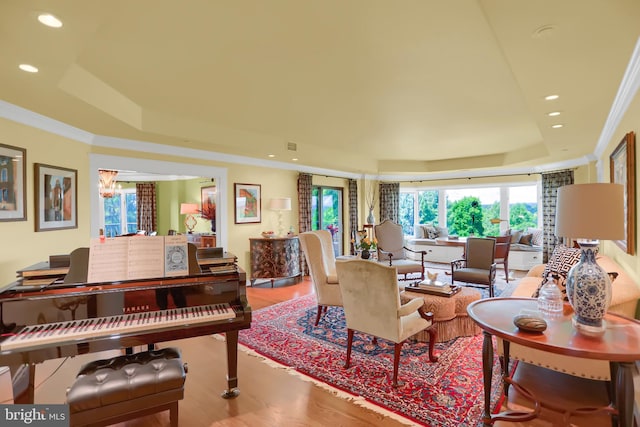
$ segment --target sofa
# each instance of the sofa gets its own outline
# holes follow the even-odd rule
[[[610,377],[609,364],[605,361],[582,359],[573,357],[554,354],[520,346],[512,343],[510,347],[510,354],[511,358],[572,375],[590,379],[608,381]],[[640,298],[640,287],[617,263],[607,256],[599,254],[595,257],[597,262],[607,273],[617,273],[617,277],[612,281],[612,300],[608,311],[628,317],[635,317],[637,305]],[[510,297],[533,297],[542,282],[546,264],[539,264],[529,270],[525,277],[521,278]],[[499,341],[498,350],[502,350],[502,345]]]

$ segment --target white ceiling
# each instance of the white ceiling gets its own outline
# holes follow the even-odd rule
[[[533,166],[578,159],[593,153],[640,33],[640,2],[636,0],[251,0],[240,1],[214,0],[5,0],[0,3],[0,99],[98,135],[159,143],[230,154],[288,162],[306,166],[369,174],[418,174],[475,169],[497,171],[508,168]],[[51,12],[65,23],[61,29],[46,28],[35,19],[40,12]],[[31,63],[41,70],[35,75],[18,70],[19,63]],[[557,101],[544,101],[549,94],[561,95]],[[560,111],[558,118],[546,116],[550,111]],[[551,129],[554,123],[563,123],[563,129]],[[296,144],[296,151],[288,150],[288,143]]]

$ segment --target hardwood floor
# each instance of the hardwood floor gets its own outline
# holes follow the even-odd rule
[[[285,370],[271,367],[257,358],[240,351],[238,355],[238,366],[240,395],[236,399],[226,400],[219,396],[226,386],[226,359],[224,342],[209,336],[162,343],[160,347],[177,346],[182,350],[183,358],[188,364],[185,397],[179,404],[179,420],[181,426],[245,426],[249,427],[304,426],[361,426],[398,427],[407,425],[355,404],[311,383],[289,374]],[[61,359],[53,360],[38,366],[36,370],[36,403],[64,403],[66,388],[70,386],[76,373],[82,364],[99,358],[104,355],[90,354],[66,360]],[[300,283],[288,285],[277,284],[273,289],[268,283],[247,288],[248,301],[253,310],[314,292],[311,283],[307,278]],[[129,421],[118,426],[169,426],[169,413],[165,412]],[[103,357],[111,357],[112,353]]]

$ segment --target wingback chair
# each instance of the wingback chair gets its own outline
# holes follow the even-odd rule
[[[459,281],[484,286],[488,286],[490,298],[494,296],[494,285],[496,273],[495,253],[496,247],[496,238],[491,238],[469,237],[466,242],[464,259],[458,259],[451,262],[451,267],[452,283]]]
[[[382,223],[374,227],[377,242],[378,261],[397,268],[397,274],[403,275],[406,280],[408,274],[419,274],[421,280],[424,280],[424,266],[426,251],[415,251],[404,246],[404,234],[401,225],[385,219]],[[419,254],[420,260],[412,260],[406,255],[409,253]]]
[[[508,259],[510,250],[511,238],[510,234],[505,236],[496,236],[494,237],[496,241],[495,256],[494,262],[496,263],[496,266],[503,265],[505,273],[505,279],[508,284],[509,282],[509,278]]]
[[[335,267],[335,257],[331,233],[327,230],[319,230],[315,231],[304,232],[299,235],[301,245],[307,263],[317,299],[317,313],[315,323],[317,325],[323,313],[326,312],[328,306],[342,306],[342,299]]]
[[[423,308],[424,301],[420,298],[412,300],[401,306],[397,274],[395,268],[369,261],[354,259],[356,260],[339,260],[336,264],[347,328],[347,350],[345,367],[349,369],[354,330],[390,341],[394,343],[393,387],[398,387],[398,368],[402,345],[410,337],[425,329],[429,334],[429,357],[432,362],[438,361],[434,351],[436,336],[432,313],[424,313]]]

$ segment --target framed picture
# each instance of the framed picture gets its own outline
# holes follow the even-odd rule
[[[612,183],[624,184],[625,240],[616,240],[615,243],[628,254],[635,255],[635,226],[636,220],[635,205],[635,132],[628,132],[610,156],[610,179]]]
[[[234,183],[235,203],[234,202],[235,221],[236,224],[247,223],[261,223],[261,186],[256,184],[248,184]]]
[[[35,184],[35,231],[45,231],[77,228],[77,170],[70,169],[36,163],[34,176]]]
[[[0,144],[0,221],[23,221],[27,219],[26,212],[26,193],[25,189],[26,177],[26,149]]]

